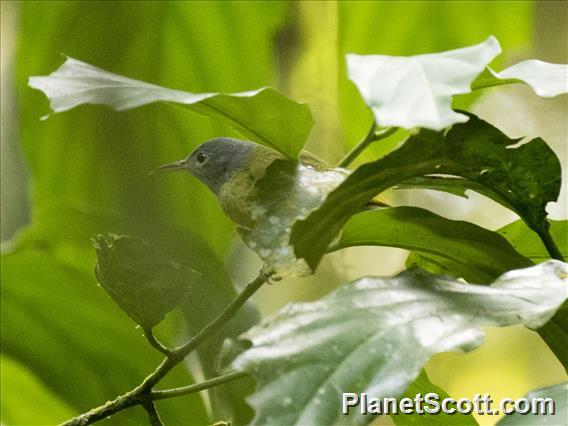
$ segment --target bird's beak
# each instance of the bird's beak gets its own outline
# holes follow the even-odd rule
[[[186,159],[178,161],[171,163],[165,164],[153,170],[149,173],[151,175],[160,171],[178,171],[184,169],[186,164]]]

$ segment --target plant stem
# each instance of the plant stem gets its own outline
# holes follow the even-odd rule
[[[200,383],[168,390],[154,391],[150,394],[152,400],[157,400],[164,399],[195,393],[213,387],[233,381],[241,378],[248,377],[250,373],[239,371],[238,372],[234,372],[205,381]]]
[[[272,274],[272,272],[268,272],[263,269],[259,274],[256,279],[249,283],[225,309],[212,321],[203,329],[186,343],[172,350],[170,354],[151,375],[147,377],[141,386],[145,390],[149,389],[162,379],[169,371],[189,354],[204,340],[219,329],[230,319],[235,315],[237,311],[263,284],[267,282]]]
[[[64,422],[61,426],[82,426],[90,424],[108,417],[127,408],[142,404],[149,414],[151,422],[159,420],[159,416],[153,418],[150,414],[148,401],[152,400],[155,393],[160,395],[160,391],[152,392],[152,387],[157,383],[173,368],[178,364],[207,338],[217,331],[234,316],[240,307],[265,283],[269,280],[273,273],[263,267],[258,276],[245,287],[222,312],[203,329],[186,343],[172,350],[168,349],[166,356],[153,373],[146,377],[142,383],[130,391],[105,404]],[[236,372],[198,384],[162,392],[179,391],[180,395],[194,392],[218,385],[244,376],[246,373]],[[154,399],[164,399],[172,396],[158,397]],[[190,388],[195,389],[199,386],[199,390],[189,390]],[[152,425],[161,425],[161,423],[152,423]]]
[[[155,337],[151,328],[146,329],[145,327],[144,332],[144,334],[146,338],[150,344],[152,346],[167,356],[171,353],[171,350],[164,345],[159,341]]]
[[[559,249],[552,237],[546,228],[537,233],[543,242],[548,252],[552,258],[557,260],[564,261],[562,254]]]
[[[164,426],[164,425],[156,409],[154,402],[150,400],[141,403],[148,415],[151,426]]]
[[[358,157],[361,153],[364,150],[372,143],[390,136],[395,133],[399,129],[395,127],[388,128],[380,132],[376,132],[376,123],[374,120],[369,131],[365,137],[342,159],[338,165],[338,167],[346,167],[352,163],[356,157]]]

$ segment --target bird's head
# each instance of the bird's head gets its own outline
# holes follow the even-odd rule
[[[246,167],[248,163],[253,151],[258,145],[251,142],[234,139],[232,138],[221,137],[206,141],[195,149],[187,158],[173,163],[165,164],[156,170],[187,171],[209,187],[211,191],[218,195],[221,188],[230,178],[236,171]]]

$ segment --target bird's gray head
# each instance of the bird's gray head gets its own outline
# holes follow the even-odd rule
[[[253,150],[257,145],[251,142],[239,140],[231,138],[222,137],[209,140],[199,146],[185,159],[177,162],[164,165],[158,168],[158,170],[184,170],[189,172],[209,187],[211,191],[218,195],[221,187],[233,175],[236,170],[245,166],[249,160]]]

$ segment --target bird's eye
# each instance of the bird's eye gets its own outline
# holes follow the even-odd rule
[[[197,154],[196,159],[196,160],[199,165],[203,165],[208,159],[208,157],[205,153],[201,152]]]

